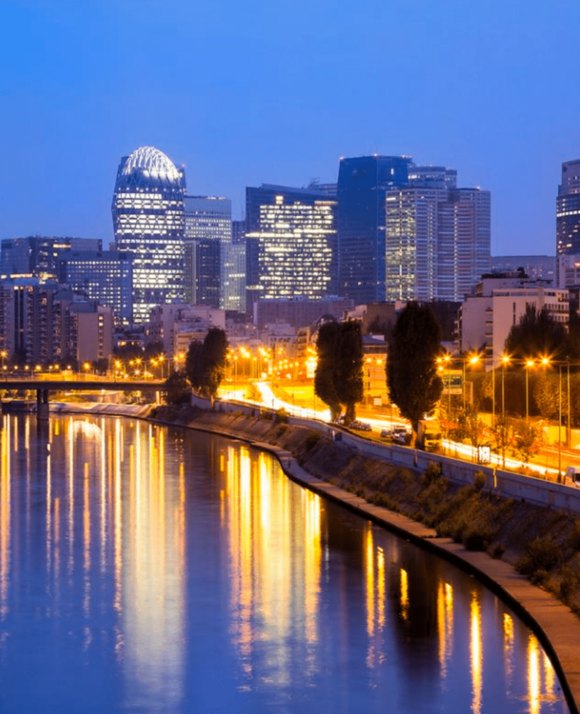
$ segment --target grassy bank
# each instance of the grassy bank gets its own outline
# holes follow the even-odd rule
[[[177,408],[163,407],[156,410],[154,418],[178,424],[226,432],[247,439],[276,445],[292,453],[302,466],[314,476],[337,485],[373,503],[403,514],[434,528],[439,535],[449,537],[464,544],[467,549],[484,551],[494,558],[502,558],[528,577],[535,584],[550,590],[580,616],[580,519],[552,510],[513,500],[500,499],[483,491],[483,476],[472,485],[457,487],[442,476],[434,463],[422,474],[366,456],[342,442],[335,442],[317,432],[304,427],[292,426],[280,420],[201,411],[187,407]]]

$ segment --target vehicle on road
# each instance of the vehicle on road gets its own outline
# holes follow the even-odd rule
[[[351,422],[349,426],[351,429],[361,431],[372,431],[372,428],[370,424],[358,420],[354,420],[356,421]]]
[[[569,481],[575,486],[580,488],[580,466],[569,466],[566,471],[566,476]]]

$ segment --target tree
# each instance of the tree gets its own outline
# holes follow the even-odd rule
[[[536,382],[534,387],[533,394],[536,403],[541,415],[545,419],[553,419],[557,418],[561,407],[558,385],[554,380],[545,376],[541,376]]]
[[[345,411],[345,420],[348,424],[356,418],[356,403],[362,400],[363,392],[363,375],[362,368],[363,362],[362,341],[359,323],[351,321],[340,323],[333,321],[320,325],[317,341],[318,359],[314,384],[316,395],[329,406],[332,420],[336,420],[344,407]]]
[[[335,373],[336,367],[335,363],[338,346],[339,327],[337,322],[331,321],[322,324],[319,330],[316,344],[318,356],[314,380],[314,386],[315,394],[329,407],[333,421],[339,417],[341,410],[340,400],[335,385],[336,378]]]
[[[401,414],[410,420],[416,441],[419,421],[433,410],[442,392],[443,384],[437,372],[436,357],[441,352],[440,337],[440,328],[429,307],[415,302],[409,302],[399,315],[389,342],[387,365],[387,381],[391,400],[399,407]]]
[[[335,386],[340,402],[345,408],[345,423],[353,422],[356,417],[356,404],[363,399],[363,354],[360,322],[348,321],[339,324],[338,344],[335,377]]]
[[[554,358],[562,358],[567,350],[567,333],[562,323],[556,322],[545,307],[538,311],[535,305],[528,304],[518,324],[512,326],[505,343],[505,350],[515,358],[522,359],[544,355]]]
[[[227,340],[225,332],[220,328],[212,327],[208,332],[203,342],[193,340],[188,349],[185,370],[192,387],[211,400],[212,405],[224,376],[227,363]]]
[[[175,405],[187,403],[190,401],[191,390],[191,386],[187,379],[186,375],[184,371],[176,371],[169,376],[165,383],[166,397],[167,403]]]

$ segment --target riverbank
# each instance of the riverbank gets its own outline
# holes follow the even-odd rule
[[[188,427],[243,440],[276,456],[289,477],[325,497],[329,498],[451,560],[474,573],[509,602],[537,631],[557,670],[572,711],[580,712],[580,618],[580,523],[564,514],[520,502],[501,500],[483,492],[480,484],[458,488],[451,485],[433,468],[422,474],[362,455],[354,448],[307,428],[273,420],[270,414],[262,418],[238,414],[211,412],[184,407],[162,407],[154,410],[149,418],[162,423]]]

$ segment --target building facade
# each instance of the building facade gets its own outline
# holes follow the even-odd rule
[[[477,188],[457,188],[457,171],[440,166],[422,166],[414,164],[409,157],[388,157],[374,156],[341,160],[338,187],[338,254],[340,294],[354,298],[359,303],[406,301],[460,300],[470,291],[477,280],[490,269],[490,193]]]
[[[258,297],[268,299],[300,297],[317,299],[329,294],[335,294],[336,278],[335,260],[336,250],[335,199],[325,191],[321,191],[315,186],[302,189],[279,186],[264,185],[258,188],[246,188],[246,211],[247,231],[246,235],[247,277],[247,310],[251,308]]]
[[[506,340],[512,327],[518,324],[525,313],[528,305],[533,306],[539,311],[545,308],[553,320],[567,327],[569,319],[569,290],[558,289],[540,281],[530,281],[520,275],[498,274],[485,276],[477,286],[473,294],[467,297],[460,310],[458,344],[459,351],[483,350],[495,368],[500,364]]]
[[[58,262],[58,275],[60,282],[69,286],[75,291],[85,293],[89,299],[112,309],[116,326],[125,326],[132,323],[132,258],[130,254],[113,251],[71,251],[62,252]]]
[[[384,301],[386,297],[385,288],[386,218],[386,193],[389,188],[407,186],[409,178],[410,158],[401,156],[366,156],[351,158],[343,158],[340,162],[337,189],[338,294],[351,298],[358,304]]]
[[[5,277],[27,276],[38,277],[44,280],[57,277],[58,271],[58,262],[63,253],[71,250],[80,251],[102,251],[102,241],[98,239],[91,239],[67,237],[30,236],[21,238],[3,239],[0,245],[0,274]]]
[[[557,244],[556,249],[557,255],[566,254],[580,254],[580,159],[562,163],[561,180],[556,201],[556,222]]]
[[[232,242],[231,202],[228,198],[209,196],[185,196],[185,291],[185,299],[192,304],[207,305],[218,308],[224,304],[225,263],[228,250]]]
[[[122,158],[117,173],[112,208],[114,231],[117,250],[130,254],[133,262],[132,281],[133,319],[136,324],[147,322],[151,309],[158,305],[184,300],[185,294],[185,282],[184,259],[185,255],[184,212],[185,176],[183,170],[176,167],[164,153],[153,147],[145,146]]]

